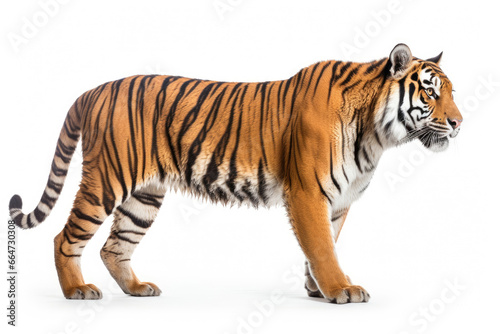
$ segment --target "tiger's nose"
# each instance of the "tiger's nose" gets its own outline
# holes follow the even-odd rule
[[[448,118],[447,120],[449,124],[450,124],[453,129],[454,129],[458,128],[461,124],[462,123],[462,119],[452,119]]]

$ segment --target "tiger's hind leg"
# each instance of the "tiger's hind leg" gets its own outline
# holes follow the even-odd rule
[[[80,259],[84,248],[88,242],[93,236],[102,223],[107,217],[105,208],[100,205],[86,194],[83,183],[76,196],[72,210],[67,223],[64,228],[54,239],[55,257],[55,263],[60,283],[64,296],[68,299],[102,299],[101,291],[94,284],[85,284],[81,271],[80,264]]]
[[[101,250],[101,258],[112,276],[124,292],[133,296],[159,296],[162,292],[155,284],[147,282],[141,282],[136,276],[130,265],[131,257],[136,247],[152,224],[158,212],[163,200],[165,190],[154,185],[151,185],[134,192],[130,198],[115,210],[114,221],[109,238]]]

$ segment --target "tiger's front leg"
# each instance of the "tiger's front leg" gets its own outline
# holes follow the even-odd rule
[[[349,279],[340,268],[336,254],[334,241],[337,237],[333,234],[328,209],[328,201],[319,189],[305,187],[305,189],[315,189],[306,192],[302,189],[290,191],[287,197],[287,204],[292,226],[302,249],[307,259],[309,274],[312,279],[310,288],[318,288],[313,296],[322,296],[331,302],[341,304],[352,302],[367,302],[370,297],[364,288],[351,284]]]
[[[307,291],[309,297],[313,297],[324,298],[320,291],[310,271],[308,261],[305,261],[305,288]],[[336,243],[346,219],[349,209],[349,208],[339,213],[334,213],[331,218],[331,222],[332,230],[333,237]],[[350,279],[346,274],[346,278],[350,285],[352,283]]]

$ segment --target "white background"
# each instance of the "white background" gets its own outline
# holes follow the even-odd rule
[[[179,194],[169,193],[157,220],[135,253],[132,263],[141,280],[155,282],[164,291],[160,298],[135,298],[124,295],[111,278],[98,256],[112,223],[108,220],[88,245],[81,261],[86,282],[98,285],[105,295],[103,301],[66,301],[61,294],[53,261],[53,237],[63,228],[79,183],[81,156],[75,155],[61,198],[49,218],[35,230],[19,231],[18,333],[168,332],[173,333],[303,333],[324,332],[347,333],[425,333],[498,332],[500,232],[497,123],[500,83],[498,35],[499,29],[498,11],[493,1],[404,1],[394,6],[387,1],[267,1],[263,0],[131,1],[67,1],[47,15],[39,1],[3,1],[0,8],[1,41],[0,133],[2,172],[0,204],[2,208],[1,247],[0,263],[6,274],[6,237],[9,199],[15,192],[23,196],[25,213],[35,208],[45,186],[59,132],[69,106],[81,93],[102,83],[135,74],[159,73],[228,81],[259,81],[284,79],[316,61],[330,59],[369,61],[387,56],[397,42],[407,43],[416,57],[427,58],[444,51],[442,67],[456,87],[455,99],[465,117],[461,133],[443,154],[427,154],[418,142],[385,153],[366,195],[353,206],[337,245],[343,270],[373,296],[368,304],[335,305],[307,297],[303,284],[303,257],[282,208],[256,210],[207,205]],[[6,323],[7,285],[2,278],[2,327],[14,332]],[[214,8],[214,4],[226,4],[231,9],[221,14]],[[16,47],[9,41],[13,36],[26,39]],[[40,26],[27,32],[26,20]],[[271,304],[271,294],[279,296],[277,303]],[[368,31],[369,37],[361,37],[361,31]]]

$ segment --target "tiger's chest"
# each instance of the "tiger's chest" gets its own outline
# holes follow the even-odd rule
[[[382,150],[366,146],[365,147],[366,154],[356,156],[355,150],[352,150],[350,154],[346,156],[346,158],[336,174],[338,177],[339,190],[334,195],[331,207],[332,218],[338,216],[347,210],[353,202],[360,198],[369,185],[382,154]]]
[[[374,173],[373,171],[367,173],[361,174],[357,173],[351,176],[349,183],[345,182],[344,186],[341,192],[336,195],[333,200],[331,205],[332,217],[343,212],[348,209],[353,202],[360,198],[369,185]]]

